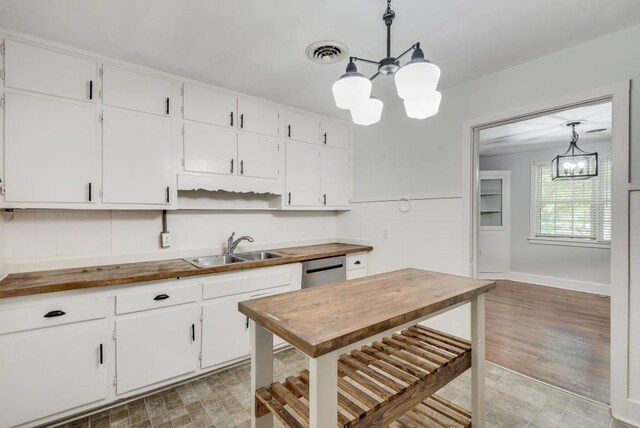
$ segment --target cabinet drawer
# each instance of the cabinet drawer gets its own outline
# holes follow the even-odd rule
[[[354,254],[350,254],[346,256],[347,264],[347,270],[352,270],[366,268],[368,264],[367,262],[368,258],[368,253],[356,253]]]
[[[9,333],[40,328],[60,325],[82,321],[105,318],[107,313],[107,298],[97,298],[86,300],[76,300],[52,304],[0,311],[0,334]]]
[[[117,315],[165,307],[194,302],[198,300],[199,290],[197,284],[179,287],[174,284],[167,284],[167,287],[159,287],[153,290],[136,293],[132,294],[120,295],[116,297],[116,313]]]
[[[253,271],[240,274],[223,274],[204,281],[203,286],[203,299],[209,299],[251,292],[282,286],[289,286],[295,283],[293,272],[299,270],[288,267],[281,267],[271,270],[273,268],[263,268],[267,270],[261,272],[261,269],[254,269]]]
[[[171,106],[171,81],[105,64],[103,68],[103,103],[107,105],[166,116],[170,115],[172,110],[180,106]]]

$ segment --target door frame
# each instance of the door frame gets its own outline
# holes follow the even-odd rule
[[[630,184],[630,80],[625,81],[528,105],[470,120],[464,123],[462,152],[463,176],[462,190],[463,218],[462,240],[464,269],[469,276],[478,277],[479,216],[478,212],[479,172],[479,151],[478,136],[480,130],[544,115],[559,110],[610,101],[612,105],[612,157],[615,167],[612,172],[612,232],[611,255],[611,379],[611,402],[612,414],[622,420],[640,417],[640,403],[629,399],[628,389],[629,313],[629,193],[632,188]]]

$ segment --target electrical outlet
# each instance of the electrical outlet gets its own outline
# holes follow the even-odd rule
[[[171,237],[170,232],[162,232],[160,236],[161,240],[161,247],[163,248],[167,248],[171,246]]]

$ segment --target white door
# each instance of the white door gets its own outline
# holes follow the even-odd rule
[[[248,325],[245,316],[238,311],[238,302],[249,299],[245,296],[234,296],[208,301],[203,304],[202,313],[202,369],[241,358],[250,354]]]
[[[138,111],[168,116],[174,108],[180,108],[177,105],[173,106],[171,102],[172,81],[111,65],[105,64],[103,68],[103,104]]]
[[[323,147],[321,149],[322,175],[322,201],[323,205],[335,207],[345,206],[349,206],[351,183],[351,169],[350,154],[348,150]]]
[[[109,384],[105,347],[108,342],[107,321],[99,320],[0,336],[0,377],[2,386],[0,392],[0,426],[5,427],[15,426],[91,403],[101,401],[107,397]]]
[[[120,394],[193,372],[197,369],[198,349],[199,308],[195,306],[184,307],[140,313],[139,315],[127,316],[116,319],[116,350],[117,394]]]
[[[208,125],[184,122],[184,170],[190,172],[224,174],[234,174],[237,168],[236,162],[237,146],[237,133],[234,129]]]
[[[95,100],[98,94],[97,77],[97,63],[81,57],[31,45],[26,43],[4,39],[5,49],[5,86],[15,88],[84,101]]]
[[[321,186],[321,172],[320,147],[311,144],[292,142],[286,142],[286,170],[285,175],[286,187],[285,204],[289,206],[318,206],[320,202]]]
[[[97,131],[98,117],[94,106],[63,100],[56,100],[33,95],[5,93],[5,202],[90,203],[96,201],[99,160],[99,147]]]
[[[172,202],[171,194],[175,187],[172,171],[172,125],[170,120],[149,115],[119,110],[104,110],[103,115],[103,203],[157,204],[168,204]]]
[[[315,115],[293,111],[286,111],[286,138],[292,140],[317,144],[319,142],[320,132],[320,117]]]
[[[351,127],[346,123],[325,118],[322,122],[322,143],[327,145],[327,146],[339,148],[349,148],[351,143]]]
[[[281,135],[279,130],[280,124],[279,111],[277,106],[266,102],[251,99],[239,98],[238,101],[239,126],[241,130],[265,135],[276,136]]]
[[[239,164],[238,173],[240,176],[263,178],[278,178],[282,163],[282,157],[280,149],[280,139],[256,134],[238,133],[238,160]]]
[[[184,119],[196,121],[229,128],[235,128],[237,121],[236,109],[237,103],[237,97],[233,94],[208,88],[201,86],[185,83],[183,87],[184,89],[183,101],[184,109]]]

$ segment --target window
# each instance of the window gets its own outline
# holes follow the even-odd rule
[[[531,240],[563,241],[567,242],[609,245],[611,240],[611,156],[601,156],[599,163],[599,176],[589,179],[559,180],[551,181],[551,162],[533,162],[531,166],[532,192]]]

